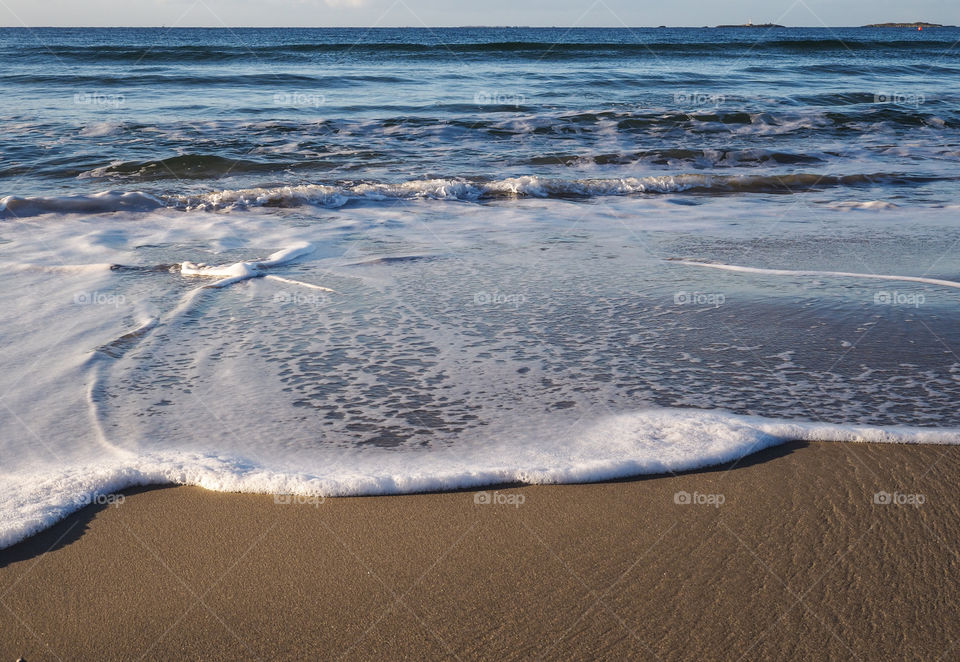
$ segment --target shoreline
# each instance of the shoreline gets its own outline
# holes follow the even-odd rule
[[[131,658],[393,659],[410,655],[434,659],[580,659],[626,655],[664,659],[858,658],[865,659],[950,657],[960,590],[948,579],[956,574],[960,510],[952,488],[960,471],[960,447],[856,443],[794,442],[758,452],[738,462],[682,474],[573,485],[518,486],[410,495],[330,498],[316,503],[284,503],[269,495],[218,493],[194,487],[156,487],[127,491],[123,504],[90,506],[0,554],[0,652],[11,659]]]

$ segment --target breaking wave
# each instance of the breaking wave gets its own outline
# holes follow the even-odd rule
[[[292,207],[311,205],[332,208],[341,207],[351,202],[370,202],[427,199],[479,202],[498,199],[529,198],[579,199],[608,196],[673,194],[681,193],[722,194],[788,194],[839,187],[866,187],[896,184],[916,186],[955,178],[907,175],[887,173],[837,175],[801,173],[785,175],[725,175],[683,174],[668,176],[569,179],[528,176],[491,180],[452,178],[414,180],[396,184],[373,182],[347,183],[336,185],[317,184],[225,190],[194,195],[109,191],[91,195],[39,197],[8,196],[0,199],[0,216],[20,217],[51,213],[89,213],[119,211],[148,211],[163,207],[185,210],[225,210],[254,207]]]

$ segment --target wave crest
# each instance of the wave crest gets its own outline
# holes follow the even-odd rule
[[[368,202],[427,199],[478,202],[500,199],[527,198],[578,199],[610,196],[671,194],[689,192],[720,194],[788,194],[837,187],[865,187],[877,185],[917,185],[956,178],[934,177],[885,173],[841,175],[798,173],[782,175],[736,175],[686,174],[641,177],[568,179],[525,176],[493,180],[461,178],[443,178],[416,180],[398,183],[365,182],[334,185],[314,184],[224,190],[194,195],[173,194],[153,195],[147,193],[111,191],[85,196],[35,197],[8,196],[0,200],[0,216],[22,217],[47,213],[93,213],[119,211],[148,211],[163,207],[191,211],[218,211],[257,207],[295,207],[307,205],[336,208],[351,202]]]

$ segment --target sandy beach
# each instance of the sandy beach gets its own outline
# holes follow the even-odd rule
[[[464,3],[304,0],[165,2],[0,0],[0,87],[7,102],[0,114],[0,625],[0,661],[361,660],[960,661],[960,69],[960,3],[922,0],[903,16],[876,2],[638,2]]]
[[[127,493],[123,504],[92,506],[37,536],[0,553],[0,653],[9,660],[86,659],[572,659],[623,658],[672,660],[807,659],[954,659],[958,654],[957,534],[960,523],[955,487],[960,470],[960,447],[816,443],[794,443],[760,453],[731,466],[687,474],[589,485],[502,487],[494,491],[335,499],[303,503],[271,496],[215,493],[192,487],[159,488]]]

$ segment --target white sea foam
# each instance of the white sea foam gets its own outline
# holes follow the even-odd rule
[[[887,201],[874,200],[872,201],[845,201],[833,203],[830,206],[837,209],[856,210],[890,210],[900,208],[894,203]]]
[[[380,201],[398,199],[426,199],[475,201],[484,199],[510,197],[532,197],[549,198],[611,196],[675,193],[698,189],[722,191],[775,190],[813,185],[825,185],[841,181],[837,177],[812,174],[771,175],[719,175],[679,174],[660,176],[613,178],[582,178],[574,179],[525,176],[486,181],[466,180],[460,178],[416,180],[394,184],[380,183],[364,183],[340,187],[318,185],[225,191],[197,196],[185,196],[168,199],[171,204],[189,209],[224,209],[255,206],[292,206],[310,204],[338,208],[351,200]]]
[[[212,266],[185,261],[180,266],[180,273],[185,276],[214,277],[220,279],[207,287],[220,288],[244,280],[264,276],[267,269],[285,264],[311,253],[314,249],[312,245],[306,242],[301,242],[276,252],[263,261],[243,261],[226,265]],[[297,283],[312,287],[319,287],[303,283]]]
[[[172,206],[180,206],[187,209],[206,210],[215,210],[251,207],[289,207],[308,204],[334,208],[342,206],[348,201],[348,197],[340,190],[335,187],[323,185],[301,185],[270,188],[256,188],[220,191],[199,196],[173,196],[168,199]]]
[[[86,137],[104,137],[113,135],[122,130],[124,124],[117,122],[98,122],[88,125],[80,131],[79,135]]]
[[[702,267],[734,272],[786,276],[850,278],[921,283],[950,288],[960,288],[960,282],[934,278],[896,275],[853,272],[773,269],[742,266],[691,260],[670,260],[674,263]]]
[[[523,176],[492,180],[449,178],[415,180],[397,183],[361,183],[336,186],[321,184],[226,190],[194,195],[167,194],[158,197],[142,192],[107,192],[85,196],[37,197],[8,196],[0,200],[0,215],[22,217],[51,213],[88,213],[126,211],[151,211],[163,206],[190,211],[217,211],[264,207],[293,207],[309,205],[338,209],[351,201],[436,200],[475,201],[506,198],[571,198],[680,193],[697,190],[720,192],[762,192],[802,190],[810,187],[843,186],[881,180],[886,176],[860,174],[841,176],[810,173],[776,175],[716,174],[685,174],[639,177],[601,178],[555,178],[536,176]],[[888,208],[879,203],[864,203],[861,208]]]
[[[960,444],[960,430],[835,425],[740,416],[716,411],[678,410],[650,410],[599,418],[584,426],[580,434],[529,436],[520,443],[506,444],[496,438],[470,444],[454,453],[430,450],[402,452],[367,450],[317,452],[311,462],[300,460],[296,470],[261,465],[225,452],[219,455],[188,453],[118,453],[95,464],[74,466],[43,474],[8,476],[0,490],[0,512],[5,513],[0,528],[0,547],[6,547],[47,527],[80,508],[97,501],[96,497],[137,485],[160,484],[194,485],[217,491],[335,496],[382,495],[465,488],[516,482],[531,484],[577,483],[689,470],[728,462],[790,440],[932,444]]]
[[[879,358],[861,354],[848,374],[808,366],[803,348],[779,330],[750,329],[749,337],[700,332],[709,311],[674,303],[677,287],[707,292],[711,275],[683,265],[666,271],[660,255],[637,251],[637,227],[682,236],[682,247],[704,247],[692,226],[736,242],[744,216],[774,234],[783,220],[772,210],[766,220],[746,201],[681,208],[663,201],[615,200],[591,211],[589,227],[566,233],[584,218],[584,204],[536,197],[506,205],[463,205],[456,202],[346,208],[317,224],[264,210],[226,215],[164,211],[89,219],[79,215],[41,223],[10,223],[4,229],[7,287],[0,291],[0,316],[5,342],[0,344],[0,431],[0,545],[10,545],[93,501],[92,497],[137,484],[174,482],[221,490],[337,495],[395,493],[487,485],[501,482],[560,483],[691,469],[724,462],[790,439],[959,444],[952,362],[900,368],[913,354],[887,351]],[[854,238],[882,223],[892,233],[903,231],[901,220],[830,211]],[[939,210],[913,211],[907,231],[942,226]],[[790,258],[821,257],[817,234]],[[810,407],[838,425],[802,422]],[[206,289],[203,284],[242,277],[230,288]],[[770,415],[759,418],[723,413],[733,409]],[[751,307],[730,292],[728,306]],[[316,290],[336,289],[341,295],[321,297]],[[938,268],[952,274],[948,255]],[[855,328],[838,337],[855,342]],[[546,245],[557,254],[543,261]],[[891,237],[896,252],[906,242]]]

